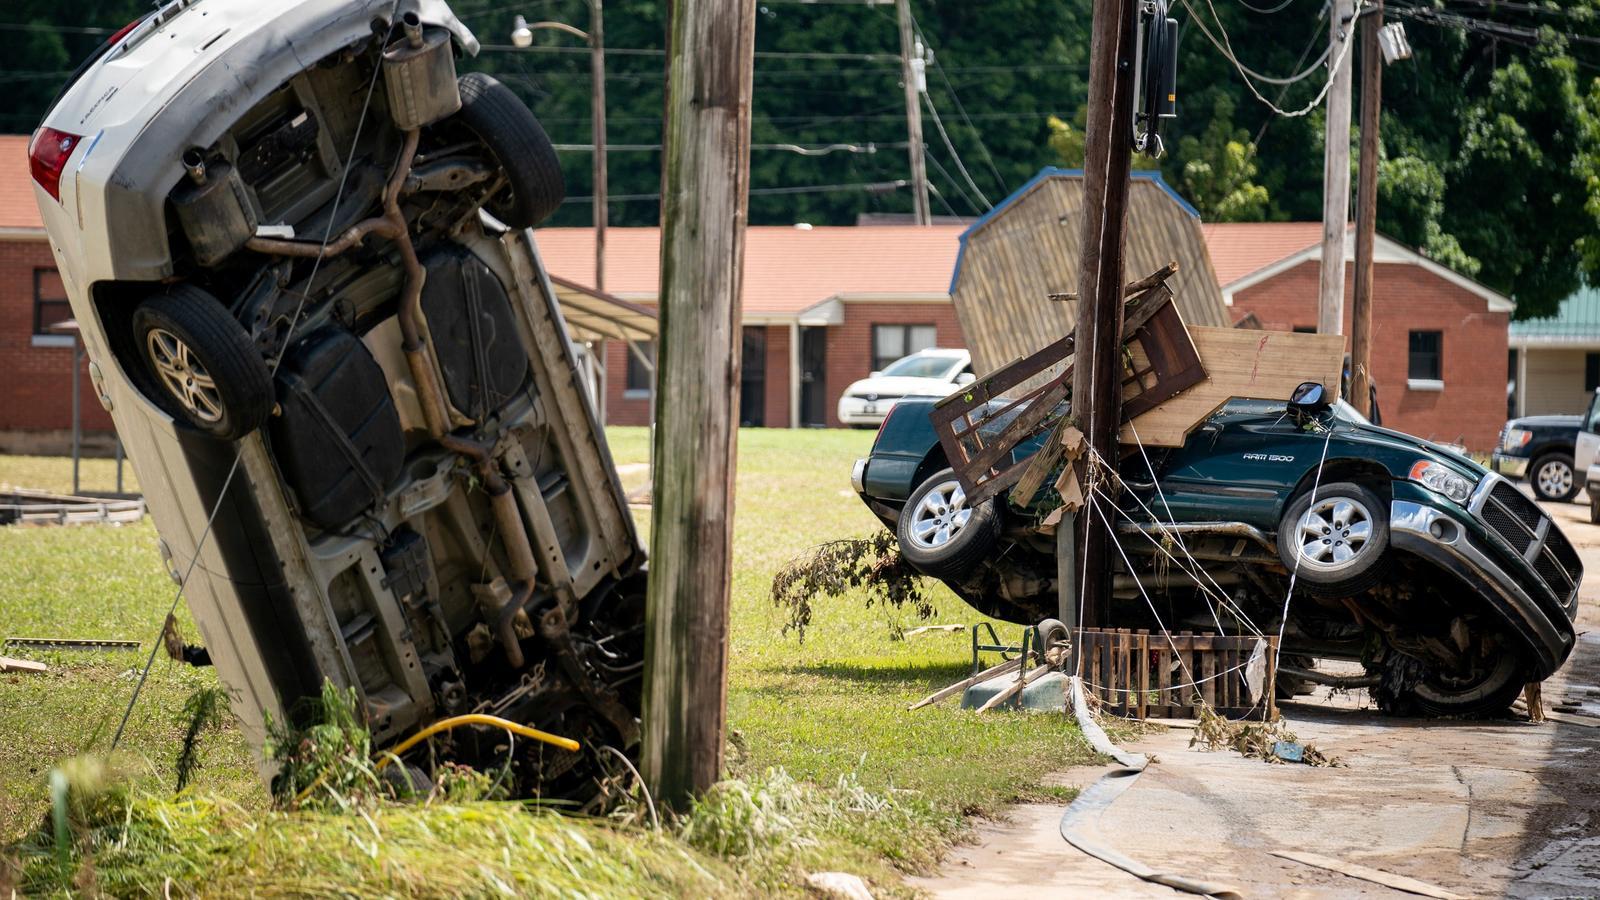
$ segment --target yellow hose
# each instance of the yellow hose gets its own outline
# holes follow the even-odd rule
[[[550,734],[500,717],[484,714],[466,714],[438,721],[420,730],[379,759],[373,771],[380,771],[401,754],[432,735],[464,725],[486,725],[500,728],[509,732],[574,752],[580,749],[580,743],[571,739]],[[326,780],[327,775],[326,770],[297,795],[294,802],[301,803]]]
[[[437,721],[423,728],[389,751],[378,763],[375,770],[380,770],[392,760],[434,734],[465,725],[484,725],[497,727],[517,735],[544,742],[575,753],[581,748],[578,741],[544,732],[500,717],[484,714],[465,714]]]

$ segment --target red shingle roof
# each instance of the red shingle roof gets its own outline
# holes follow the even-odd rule
[[[42,229],[43,225],[35,199],[27,155],[28,135],[0,135],[0,228]]]
[[[1321,222],[1263,222],[1259,223],[1214,223],[1201,225],[1220,287],[1224,288],[1241,279],[1320,242],[1322,234]]]
[[[747,229],[743,302],[746,315],[792,315],[841,294],[947,294],[963,226],[818,226],[808,230],[787,226],[752,226]],[[659,256],[659,229],[654,227],[608,228],[606,255],[606,291],[632,300],[658,294]],[[541,255],[550,272],[586,286],[594,283],[594,231],[589,228],[545,228],[535,232]]]

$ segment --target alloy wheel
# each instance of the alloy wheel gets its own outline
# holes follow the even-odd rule
[[[972,509],[966,506],[966,496],[958,481],[953,480],[939,484],[925,493],[915,508],[909,530],[912,541],[924,549],[930,549],[947,544],[966,526],[972,515]]]
[[[183,406],[190,415],[203,422],[219,422],[223,415],[223,403],[214,379],[184,341],[172,332],[162,328],[152,328],[147,334],[146,339],[150,358],[157,373],[166,388]]]
[[[1565,497],[1571,490],[1574,478],[1572,467],[1565,462],[1558,460],[1550,460],[1541,465],[1536,474],[1536,480],[1541,493],[1547,497]]]
[[[1326,572],[1338,571],[1345,568],[1367,551],[1372,533],[1372,514],[1362,502],[1348,497],[1332,497],[1314,502],[1300,518],[1297,531],[1300,544],[1299,565]]]

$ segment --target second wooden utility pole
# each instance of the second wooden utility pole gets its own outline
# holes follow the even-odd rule
[[[748,191],[755,4],[744,0],[675,0],[669,8],[668,71],[662,194],[661,286],[652,508],[641,760],[646,781],[658,802],[680,811],[721,777],[724,746],[736,424],[740,385],[741,291]]]
[[[608,219],[605,75],[603,28],[603,0],[589,0],[591,8],[589,39],[591,47],[592,110],[593,172],[593,220],[595,231],[595,290],[605,291],[605,250]]]
[[[1083,187],[1082,252],[1076,330],[1078,348],[1074,360],[1072,413],[1094,453],[1083,455],[1079,478],[1085,479],[1091,458],[1117,460],[1123,371],[1121,347],[1124,275],[1124,236],[1129,193],[1132,145],[1138,0],[1094,0]],[[1084,506],[1076,528],[1081,562],[1078,572],[1083,588],[1078,598],[1081,621],[1089,628],[1103,623],[1110,594],[1113,523],[1096,514],[1095,503]],[[1112,505],[1101,500],[1097,508],[1108,513]],[[1091,484],[1084,482],[1085,493],[1089,495]]]
[[[1383,26],[1382,2],[1362,25],[1362,83],[1359,162],[1357,194],[1354,287],[1352,302],[1350,389],[1349,402],[1364,415],[1370,416],[1370,373],[1372,296],[1381,104],[1381,84],[1384,60],[1379,44],[1379,33]]]
[[[914,37],[913,25],[908,0],[895,0],[899,27],[909,146],[909,157],[913,195],[915,225],[928,225],[931,221],[931,214],[920,108],[921,91],[925,83],[924,64]]]
[[[1330,29],[1331,86],[1327,94],[1325,140],[1323,225],[1318,322],[1318,333],[1341,334],[1343,330],[1346,236],[1349,217],[1350,170],[1349,163],[1353,61],[1346,45],[1354,22],[1354,0],[1334,0]]]

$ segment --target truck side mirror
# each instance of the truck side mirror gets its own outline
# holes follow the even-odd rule
[[[958,374],[955,380],[956,385],[961,386],[965,386],[973,383],[976,379],[974,374],[970,372],[963,372]]]
[[[1310,413],[1326,409],[1330,404],[1327,398],[1324,386],[1316,382],[1303,382],[1295,389],[1288,403],[1289,410],[1293,412]]]

